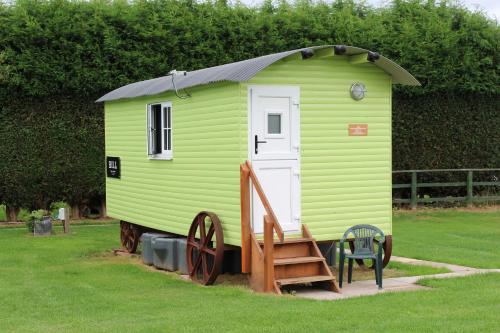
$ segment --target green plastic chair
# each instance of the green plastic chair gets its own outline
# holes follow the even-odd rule
[[[383,244],[385,241],[385,235],[380,229],[374,226],[365,224],[360,224],[349,228],[344,234],[340,244],[339,280],[339,285],[341,289],[342,287],[344,266],[345,259],[348,258],[348,283],[352,283],[352,272],[354,260],[372,259],[374,262],[376,282],[380,290],[382,287],[382,256]],[[348,254],[345,253],[344,244],[348,238],[354,240],[354,253]],[[374,247],[374,240],[376,237],[378,241],[378,250],[375,254]],[[348,237],[352,235],[355,237]]]

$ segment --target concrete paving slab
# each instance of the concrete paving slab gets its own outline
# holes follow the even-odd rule
[[[424,290],[431,288],[418,285],[415,283],[424,278],[450,278],[495,272],[500,273],[500,269],[480,269],[457,265],[429,261],[410,258],[398,257],[393,256],[390,260],[415,265],[423,265],[435,267],[443,267],[447,268],[452,272],[431,275],[389,278],[383,280],[384,289],[378,289],[374,280],[356,281],[350,284],[344,282],[341,294],[328,291],[311,288],[306,288],[297,290],[295,295],[299,297],[320,300],[334,300],[373,295],[390,292],[398,292]]]
[[[345,285],[342,289],[342,294],[314,288],[308,288],[297,290],[295,294],[298,297],[320,300],[335,300],[380,294],[380,293],[399,292],[421,290],[429,289],[430,288],[410,283],[390,283],[382,289],[378,289],[373,280],[369,284],[364,281],[357,281],[349,285]]]
[[[440,268],[441,267],[447,268],[453,272],[460,271],[473,271],[478,269],[470,267],[469,267],[451,264],[430,261],[411,258],[400,257],[396,256],[392,256],[390,261],[393,261],[413,265],[428,266]]]

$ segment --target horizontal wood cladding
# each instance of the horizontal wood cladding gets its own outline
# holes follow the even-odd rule
[[[240,153],[240,110],[241,106],[238,83],[220,83],[189,89],[192,97],[187,99],[179,99],[172,93],[105,103],[106,155],[121,157],[121,179],[106,179],[108,214],[113,217],[146,226],[183,235],[187,235],[192,220],[199,211],[206,210],[212,211],[219,215],[223,225],[225,241],[229,244],[240,245],[239,175]],[[150,160],[147,155],[146,107],[148,103],[172,101],[173,133],[173,160]]]
[[[301,179],[302,223],[306,223],[314,237],[318,240],[339,239],[347,228],[353,225],[363,223],[376,225],[388,234],[392,234],[391,173],[391,84],[390,77],[371,63],[351,65],[345,56],[334,56],[334,58],[281,61],[267,68],[247,83],[241,85],[242,102],[246,104],[241,117],[242,129],[247,130],[247,93],[249,85],[299,85],[301,90],[300,100],[301,124]],[[354,101],[350,96],[350,86],[357,82],[362,82],[367,87],[366,97],[360,101]],[[348,129],[349,124],[368,124],[368,136],[349,136]],[[242,145],[246,146],[247,135],[243,135]]]
[[[247,83],[219,83],[188,89],[193,97],[179,100],[173,93],[105,103],[106,155],[121,157],[121,179],[107,178],[107,203],[110,216],[157,229],[186,235],[192,220],[200,210],[214,211],[221,218],[226,243],[240,246],[240,210],[239,165],[248,158],[247,138],[248,124],[248,85],[300,85],[301,139],[302,219],[317,240],[339,239],[348,227],[361,223],[375,224],[391,235],[391,84],[389,76],[371,63],[352,65],[343,55],[330,58],[279,61],[261,72]],[[173,160],[151,160],[147,158],[146,129],[146,105],[151,102],[171,101],[173,113]],[[367,88],[366,97],[360,101],[353,101],[348,90],[354,82],[362,82]],[[368,124],[368,136],[349,136],[348,124]]]

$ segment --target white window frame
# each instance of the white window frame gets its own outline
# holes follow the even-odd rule
[[[147,148],[146,152],[149,159],[172,160],[173,158],[173,111],[172,104],[169,100],[165,102],[159,102],[151,103],[147,105],[147,122],[146,126],[147,144]],[[152,116],[152,107],[157,105],[161,105],[161,148],[161,152],[152,154],[150,151],[152,148],[152,132],[151,130],[152,126],[151,122]],[[167,112],[169,112],[170,120],[169,124],[167,124]],[[167,133],[170,133],[168,140],[165,140]],[[167,147],[168,143],[170,147]]]

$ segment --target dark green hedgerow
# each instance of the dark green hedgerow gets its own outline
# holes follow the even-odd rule
[[[21,0],[12,5],[0,5],[0,84],[3,93],[42,96],[69,94],[97,95],[127,83],[163,75],[173,68],[191,70],[305,46],[327,44],[341,44],[354,45],[378,51],[399,63],[424,83],[424,87],[405,92],[424,93],[439,91],[499,93],[499,56],[500,30],[496,23],[479,13],[472,13],[458,6],[442,1],[438,5],[432,1],[412,0],[408,1],[396,0],[387,8],[375,9],[349,1],[336,1],[330,4],[301,0],[294,4],[265,2],[260,8],[249,8],[239,4],[228,6],[225,1],[209,2],[197,2],[189,0],[123,1],[79,1],[55,0],[49,1]]]
[[[400,93],[393,96],[393,168],[397,170],[420,169],[488,168],[500,168],[500,95],[460,94],[443,92],[418,96],[410,97]]]
[[[89,102],[85,99],[60,97],[56,99],[32,99],[20,100],[0,108],[0,130],[2,158],[0,160],[0,199],[12,207],[40,207],[47,208],[51,201],[62,199],[76,205],[86,199],[102,196],[104,192],[104,139],[102,106]]]

